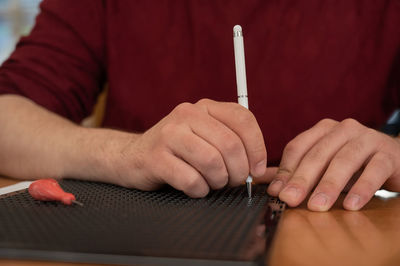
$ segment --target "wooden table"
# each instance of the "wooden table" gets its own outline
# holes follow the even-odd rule
[[[304,205],[297,208],[286,210],[279,224],[267,264],[272,266],[297,265],[361,265],[365,266],[374,265],[400,265],[400,196],[388,199],[374,197],[368,205],[361,211],[356,212],[346,211],[341,208],[342,196],[330,212],[319,213],[308,211]],[[0,265],[24,266],[29,265],[53,265],[57,266],[74,265],[91,265],[89,264],[78,264],[35,261],[0,260]],[[15,183],[19,181],[0,177],[0,188]]]

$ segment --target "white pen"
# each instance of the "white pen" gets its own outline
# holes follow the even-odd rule
[[[248,109],[248,101],[247,86],[246,77],[245,62],[244,47],[242,27],[239,25],[235,25],[233,29],[234,51],[235,58],[236,78],[237,83],[238,103]],[[252,177],[249,175],[246,180],[247,192],[250,199],[252,196]]]

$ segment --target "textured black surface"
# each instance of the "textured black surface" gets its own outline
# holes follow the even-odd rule
[[[274,202],[278,209],[272,210],[268,206],[269,199],[265,192],[265,186],[253,186],[254,197],[249,201],[244,187],[230,188],[212,192],[204,199],[192,199],[180,192],[169,188],[155,192],[145,192],[107,184],[81,181],[65,180],[60,182],[65,191],[72,192],[78,200],[84,203],[83,207],[77,205],[67,206],[54,202],[40,202],[31,198],[27,191],[0,198],[0,255],[4,257],[33,257],[25,254],[39,254],[35,257],[47,259],[63,259],[52,254],[60,251],[71,254],[106,254],[127,257],[182,258],[211,260],[251,261],[264,254],[249,254],[249,249],[254,247],[254,230],[264,222],[269,226],[266,231],[265,241],[271,238],[273,232],[272,228],[280,214],[283,204],[278,202]],[[116,263],[124,262],[117,259]]]

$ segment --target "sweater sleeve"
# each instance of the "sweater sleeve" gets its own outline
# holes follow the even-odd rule
[[[105,72],[104,27],[104,5],[102,1],[96,0],[82,0],[78,1],[58,0],[44,0],[40,7],[42,12],[37,16],[35,25],[29,36],[21,38],[11,56],[3,64],[0,68],[0,94],[17,94],[29,98],[40,105],[75,122],[79,122],[91,112],[97,97],[101,90],[105,81]]]

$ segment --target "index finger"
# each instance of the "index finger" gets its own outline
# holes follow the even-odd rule
[[[200,106],[211,116],[223,123],[239,136],[245,148],[250,168],[250,173],[255,177],[259,177],[265,174],[267,162],[267,153],[262,132],[254,115],[247,109],[236,103],[218,102],[206,99],[202,99],[197,104]]]
[[[268,188],[268,193],[273,196],[278,196],[281,191],[285,186],[290,179],[306,153],[325,135],[339,122],[329,119],[323,119],[311,128],[301,133],[288,143],[284,149],[281,161],[276,176]]]

